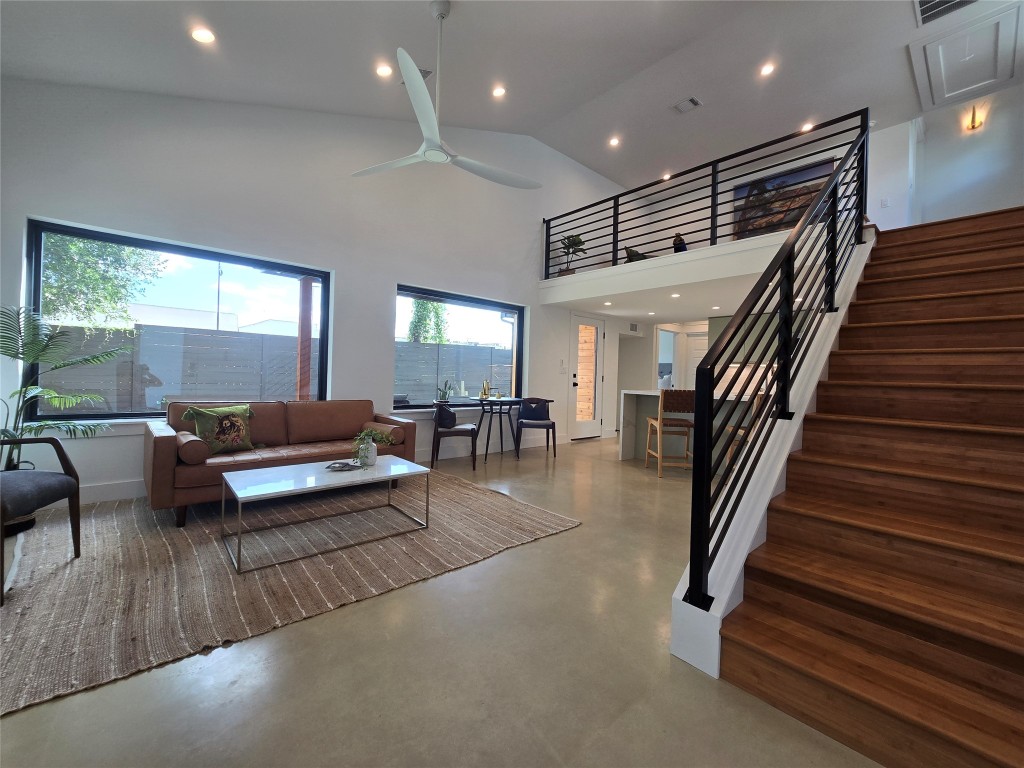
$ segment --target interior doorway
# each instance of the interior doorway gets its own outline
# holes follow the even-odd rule
[[[602,417],[601,408],[603,388],[603,376],[601,371],[603,353],[604,321],[572,315],[572,344],[570,352],[570,373],[569,404],[571,420],[570,439],[600,437],[602,428]]]
[[[659,327],[657,334],[657,369],[656,376],[658,389],[665,389],[678,388],[679,367],[677,363],[676,347],[677,343],[677,333]]]
[[[695,389],[696,370],[699,364],[706,354],[708,349],[708,332],[686,333],[686,361],[684,382],[681,388],[686,389]]]

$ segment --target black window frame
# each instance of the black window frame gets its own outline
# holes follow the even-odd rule
[[[510,396],[519,397],[522,390],[522,381],[523,375],[522,366],[525,343],[525,306],[427,288],[398,284],[396,288],[396,297],[400,296],[459,305],[468,307],[516,314],[516,336],[513,351],[513,374],[512,381],[514,389]],[[392,411],[413,410],[424,410],[431,406],[423,404],[412,403],[392,406]],[[462,408],[480,408],[478,403],[462,403],[452,402],[449,406],[455,409]]]
[[[42,278],[43,238],[45,234],[64,235],[168,253],[217,262],[292,273],[298,276],[311,276],[321,280],[319,357],[317,381],[317,400],[327,400],[329,360],[330,275],[328,271],[279,262],[157,240],[149,238],[119,234],[38,219],[28,219],[26,260],[29,307],[40,314],[42,306]],[[26,410],[26,421],[116,421],[139,419],[151,419],[167,411],[119,412],[90,414],[48,414],[41,419],[38,413],[37,402],[33,401]],[[38,375],[38,364],[27,365],[23,373],[23,382]]]

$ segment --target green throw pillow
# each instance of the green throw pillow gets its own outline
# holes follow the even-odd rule
[[[196,421],[196,435],[209,445],[213,455],[253,449],[251,438],[249,418],[252,414],[249,404],[204,409],[190,406],[182,415],[182,419]]]

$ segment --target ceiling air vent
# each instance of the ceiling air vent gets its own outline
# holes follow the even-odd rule
[[[977,0],[915,0],[914,4],[919,26],[926,24],[974,3]]]
[[[684,114],[697,108],[703,106],[702,102],[698,99],[694,97],[690,97],[675,104],[673,107],[679,114]]]

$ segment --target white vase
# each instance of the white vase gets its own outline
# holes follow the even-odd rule
[[[372,441],[367,441],[359,445],[357,459],[360,466],[374,466],[377,460],[378,452],[376,443]]]

